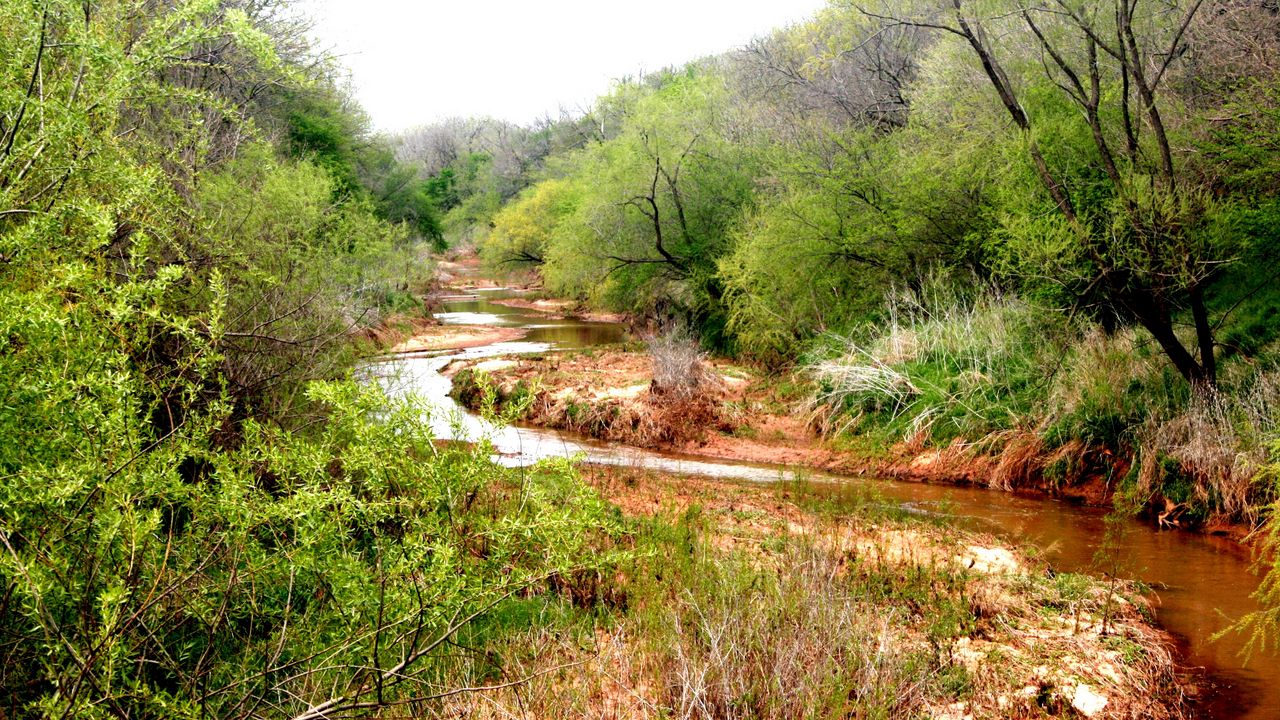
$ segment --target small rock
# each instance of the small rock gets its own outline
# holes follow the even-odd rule
[[[940,453],[936,451],[928,451],[920,454],[914,458],[910,464],[910,468],[916,470],[926,468],[936,463],[941,457]]]
[[[1072,707],[1086,717],[1093,717],[1101,713],[1108,703],[1108,698],[1094,691],[1089,685],[1082,683],[1076,686],[1072,701]]]
[[[962,565],[984,574],[1017,574],[1020,570],[1020,565],[1014,556],[1009,550],[997,547],[991,548],[971,544],[968,548],[968,553],[960,557]]]

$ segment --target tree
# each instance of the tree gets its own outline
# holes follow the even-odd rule
[[[842,12],[833,5],[809,20],[754,40],[741,51],[729,56],[728,72],[751,102],[767,108],[775,130],[779,118],[791,123],[808,124],[816,115],[827,128],[874,127],[885,130],[903,127],[908,119],[910,85],[916,80],[918,62],[929,33],[910,26],[883,28],[859,15]],[[776,139],[785,139],[785,133],[778,133]]]
[[[660,306],[706,320],[720,313],[721,291],[714,264],[729,246],[728,231],[750,198],[752,170],[748,156],[722,133],[725,89],[720,77],[691,68],[685,73],[665,74],[654,91],[629,85],[617,88],[616,94],[636,97],[623,101],[632,108],[614,139],[582,149],[560,170],[579,180],[581,198],[576,211],[556,233],[557,240],[547,255],[547,271],[555,286],[585,288],[599,285],[614,305],[652,310]]]
[[[892,27],[906,25],[944,32],[963,44],[1010,119],[1056,217],[1048,222],[1023,221],[1008,228],[1008,257],[1037,260],[1033,267],[1016,260],[1023,274],[1059,278],[1080,304],[1092,304],[1097,312],[1137,322],[1151,334],[1178,372],[1196,388],[1213,388],[1217,376],[1214,331],[1205,300],[1206,293],[1237,251],[1234,240],[1205,231],[1214,204],[1196,177],[1174,156],[1171,120],[1177,109],[1163,91],[1187,52],[1187,30],[1204,3],[1198,0],[1177,3],[1175,12],[1155,3],[1057,0],[1049,4],[968,3],[956,0],[908,14],[864,5],[859,11]],[[1066,157],[1083,147],[1042,149],[1042,141],[1066,116],[1044,92],[1051,87],[1074,107],[1089,132],[1083,166]],[[1191,314],[1196,331],[1193,351],[1177,333],[1177,315],[1184,310]],[[1043,71],[1037,84],[1030,73],[1009,72],[1007,63],[1039,63]]]
[[[487,265],[500,273],[523,267],[536,267],[545,263],[547,248],[560,223],[575,210],[578,200],[578,190],[570,180],[545,180],[530,188],[506,206],[494,217],[493,228],[481,247],[481,255]]]

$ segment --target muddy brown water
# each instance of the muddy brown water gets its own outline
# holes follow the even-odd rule
[[[585,461],[757,483],[806,479],[805,491],[821,493],[870,493],[914,511],[942,515],[958,524],[1039,548],[1058,571],[1116,573],[1152,586],[1158,623],[1178,640],[1184,663],[1203,670],[1204,694],[1196,706],[1197,717],[1219,719],[1280,720],[1280,657],[1255,657],[1246,665],[1239,656],[1244,639],[1233,634],[1215,642],[1212,637],[1234,619],[1257,608],[1250,596],[1258,584],[1247,551],[1228,539],[1176,531],[1160,531],[1135,519],[1108,523],[1105,511],[1055,500],[983,489],[825,475],[786,467],[712,460],[608,444],[539,428],[495,427],[461,409],[448,396],[452,382],[439,371],[454,360],[583,348],[624,341],[626,329],[618,324],[551,318],[538,312],[500,305],[492,301],[519,294],[494,288],[445,299],[438,318],[445,323],[493,325],[528,329],[524,339],[465,350],[400,356],[376,366],[376,376],[392,394],[412,392],[429,402],[433,429],[441,438],[475,440],[489,438],[505,464],[528,464],[547,457],[576,456]],[[1120,556],[1099,552],[1108,533],[1119,534]]]

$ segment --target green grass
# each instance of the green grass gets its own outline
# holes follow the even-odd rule
[[[1029,469],[1020,482],[1039,482],[1053,491],[1092,477],[1107,477],[1118,468],[1137,467],[1124,486],[1137,505],[1162,510],[1165,500],[1183,505],[1182,522],[1201,525],[1218,517],[1255,524],[1273,495],[1251,486],[1242,473],[1265,462],[1265,446],[1280,435],[1280,400],[1274,320],[1280,306],[1280,293],[1262,283],[1271,266],[1240,266],[1222,283],[1235,284],[1217,302],[1229,304],[1221,335],[1224,340],[1218,392],[1209,403],[1199,401],[1144,331],[1132,327],[1106,332],[1083,317],[1071,321],[1025,301],[988,292],[968,295],[942,285],[926,293],[930,301],[896,299],[887,308],[885,321],[844,337],[822,338],[806,370],[817,382],[811,407],[838,449],[873,458],[893,458],[903,443],[913,448],[946,446],[960,440],[996,456],[1008,450],[1026,453],[1008,437],[1033,437],[1035,456],[1014,458]],[[1251,337],[1249,348],[1229,339],[1238,335]]]
[[[837,343],[837,355],[809,364],[819,384],[819,402],[847,420],[834,420],[832,425],[872,437],[873,444],[886,444],[923,434],[931,443],[944,444],[955,438],[971,439],[1021,425],[1043,403],[1050,389],[1045,369],[1054,365],[1055,347],[1066,330],[1052,317],[1021,301],[982,296],[973,301],[944,297],[936,308],[911,306],[892,312],[892,321]]]

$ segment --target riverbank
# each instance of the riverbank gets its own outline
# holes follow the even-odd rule
[[[396,315],[364,334],[364,339],[373,345],[377,353],[402,354],[465,349],[518,340],[527,334],[527,329],[514,327],[500,327],[489,325],[446,324],[431,316],[409,315]]]
[[[518,340],[528,333],[522,328],[506,328],[489,326],[440,324],[421,328],[411,336],[390,347],[389,352],[396,354],[430,351],[453,350],[464,349]]]
[[[540,313],[548,319],[571,319],[589,322],[623,324],[629,320],[625,314],[599,311],[586,308],[580,303],[570,300],[522,298],[517,297],[499,299],[492,301],[496,304]]]
[[[630,345],[530,356],[513,355],[501,365],[482,368],[484,377],[497,388],[499,401],[521,398],[529,403],[521,422],[534,426],[573,432],[599,439],[707,458],[787,465],[844,475],[867,475],[921,482],[976,486],[1050,496],[1098,507],[1110,507],[1120,479],[1131,470],[1127,460],[1105,447],[1073,443],[1047,451],[1033,433],[1006,432],[979,442],[954,441],[942,448],[902,441],[888,447],[868,447],[831,431],[832,418],[806,402],[816,394],[809,381],[795,374],[773,375],[716,357],[704,361],[713,379],[694,402],[678,402],[653,391],[653,360],[641,345]],[[1149,508],[1150,519],[1161,525],[1224,535],[1243,542],[1251,528],[1220,520],[1197,524],[1185,522],[1174,507]],[[482,398],[473,362],[455,362],[443,371],[454,380],[454,397],[466,407],[477,408]]]
[[[555,651],[523,655],[515,645],[494,650],[516,659],[529,683],[477,698],[459,699],[458,711],[482,717],[520,716],[642,718],[738,713],[754,717],[798,717],[805,711],[822,716],[968,718],[1018,717],[1187,718],[1192,687],[1177,671],[1170,637],[1154,627],[1140,587],[1052,571],[1046,563],[995,540],[907,512],[868,493],[834,492],[801,484],[767,487],[628,469],[583,466],[584,479],[620,511],[633,536],[634,559],[613,577],[581,578],[565,584],[582,598],[605,599],[614,609],[603,622],[572,613],[547,612],[560,625],[538,629],[527,645]]]
[[[905,508],[920,508],[945,515],[948,523],[1035,545],[1058,570],[1141,579],[1157,588],[1158,623],[1179,638],[1179,656],[1189,666],[1206,668],[1201,713],[1208,717],[1269,717],[1270,708],[1280,707],[1270,689],[1270,670],[1241,667],[1237,653],[1243,640],[1233,636],[1219,642],[1209,638],[1233,619],[1257,608],[1247,597],[1256,580],[1248,571],[1248,550],[1225,539],[1189,533],[1162,533],[1125,520],[1113,524],[1102,512],[1044,500],[1031,493],[988,492],[986,482],[968,488],[949,483],[903,483],[849,479],[830,487],[872,487]],[[432,359],[408,357],[401,361],[413,383],[447,405],[449,388],[463,389],[466,374],[484,371],[492,382],[503,382],[508,399],[532,400],[528,395],[551,361],[560,375],[557,388],[565,392],[564,417],[579,423],[610,414],[589,412],[590,400],[600,395],[613,395],[593,403],[602,406],[615,399],[675,399],[681,392],[652,391],[652,360],[647,346],[624,339],[621,327],[568,321],[544,322],[544,314],[511,309],[495,303],[509,294],[485,291],[447,300],[440,309],[443,318],[482,313],[498,324],[530,327],[531,332],[517,355],[514,347],[503,357],[499,348]],[[685,427],[756,444],[765,462],[789,451],[812,451],[805,442],[817,442],[821,451],[879,459],[865,448],[822,439],[810,418],[794,411],[815,388],[792,380],[799,375],[771,375],[752,367],[712,358],[703,389],[717,392],[716,412],[766,411],[797,423],[787,428],[715,426],[699,421],[683,423]],[[585,453],[590,462],[722,478],[741,478],[771,486],[794,473],[775,467],[757,467],[706,455],[700,461],[659,442],[657,451],[633,450],[622,445],[600,446],[531,427],[504,429],[494,437],[503,456],[533,459]],[[1127,555],[1117,566],[1102,564],[1099,557],[1107,547],[1124,547]],[[673,413],[667,417],[687,418],[689,414]]]

